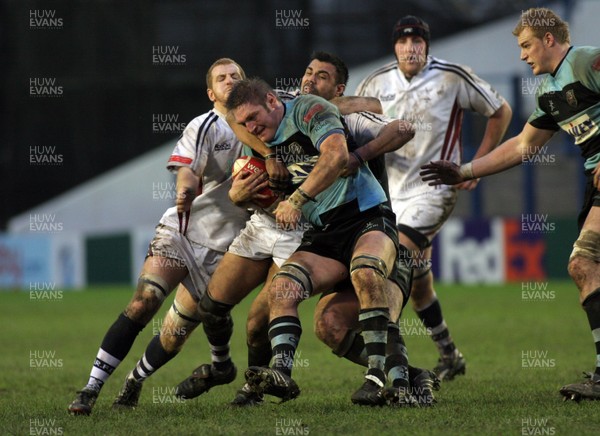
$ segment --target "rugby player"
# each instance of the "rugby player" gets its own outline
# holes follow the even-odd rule
[[[271,264],[267,284],[278,268],[293,252],[300,243],[302,231],[286,231],[278,226],[268,212],[258,210],[241,233],[234,241],[212,279],[208,294],[220,301],[226,300],[233,304],[247,295],[254,285],[240,286],[248,275],[257,273],[254,283],[259,284],[265,276],[265,268]],[[358,316],[358,302],[349,285],[349,292],[331,292],[320,301],[315,316],[316,334],[339,355],[366,366],[363,337],[356,333]],[[368,162],[382,184],[387,188],[387,179],[382,154],[400,146],[413,136],[409,125],[396,121],[388,125],[389,120],[370,113],[361,112],[344,116],[349,131],[360,147],[354,150],[348,171],[356,171],[361,161],[380,155],[381,159]],[[342,97],[348,77],[348,70],[342,60],[326,52],[315,52],[301,82],[301,92],[319,95],[337,103],[340,111],[356,109],[361,105],[368,107],[369,101],[352,97]],[[272,355],[267,333],[268,315],[267,285],[252,304],[247,323],[248,366],[267,366]],[[177,387],[178,394],[187,398],[193,398],[208,390],[212,384],[210,377],[202,376],[208,372],[204,363]],[[422,395],[416,397],[429,404],[434,400],[430,390],[434,383],[429,372],[410,367],[411,382],[416,382]],[[392,319],[397,319],[406,295],[402,296],[398,285],[391,280],[388,284]],[[256,404],[262,402],[262,397],[245,384],[232,403],[238,405]],[[234,201],[243,202],[247,200],[236,188],[237,180],[229,195]],[[389,332],[393,337],[399,337],[397,323],[390,323]],[[277,92],[284,101],[294,98],[298,93]],[[409,277],[396,279],[402,284],[401,289],[407,290]],[[245,143],[252,143],[252,138],[247,134],[237,133]],[[387,141],[389,145],[377,146],[376,136],[380,141]],[[395,343],[403,349],[403,344],[399,338]],[[249,179],[249,183],[259,183],[258,179]],[[218,293],[219,298],[214,297],[213,292]],[[212,287],[213,282],[219,284]]]
[[[596,365],[594,372],[584,373],[587,380],[563,386],[560,391],[564,398],[577,401],[583,399],[600,400],[600,192],[600,131],[598,127],[600,123],[600,48],[588,46],[571,46],[568,24],[549,8],[531,8],[523,13],[513,32],[520,48],[520,58],[530,66],[534,75],[546,74],[536,93],[537,106],[520,133],[504,142],[492,152],[460,166],[447,160],[436,161],[422,167],[423,180],[434,186],[459,183],[504,171],[526,161],[540,151],[555,133],[561,129],[573,137],[584,159],[583,169],[587,182],[583,205],[578,218],[579,234],[568,262],[568,270],[579,291],[579,300],[587,316],[595,345]]]
[[[415,137],[404,147],[388,155],[387,164],[392,204],[395,215],[400,243],[410,249],[406,263],[414,267],[411,300],[412,306],[428,330],[439,351],[440,357],[434,370],[441,380],[450,380],[466,371],[466,361],[455,345],[443,316],[441,306],[433,287],[433,276],[431,270],[432,241],[450,215],[457,200],[457,189],[473,190],[478,182],[477,178],[453,187],[431,187],[421,181],[419,176],[420,166],[432,160],[444,159],[459,163],[462,154],[461,143],[462,114],[464,110],[472,110],[488,118],[486,129],[475,157],[484,156],[502,140],[513,114],[507,102],[487,83],[479,78],[467,67],[429,56],[430,30],[428,24],[418,17],[408,15],[402,18],[394,26],[392,39],[396,59],[374,71],[361,82],[356,91],[356,95],[377,97],[381,100],[385,116],[411,121],[415,127]]]
[[[209,279],[230,243],[243,227],[249,216],[247,211],[232,204],[227,197],[231,184],[231,169],[233,161],[242,155],[243,146],[226,123],[224,103],[234,84],[246,77],[243,70],[233,59],[221,58],[210,67],[206,76],[208,98],[214,103],[212,110],[195,118],[188,124],[169,159],[167,168],[177,174],[176,206],[167,210],[161,219],[149,248],[133,297],[123,312],[108,330],[101,344],[92,368],[88,382],[68,408],[69,413],[76,415],[89,415],[104,384],[131,349],[136,337],[157,312],[165,298],[180,284],[175,300],[163,323],[160,334],[154,337],[134,370],[128,374],[124,386],[113,404],[114,408],[130,408],[135,406],[145,379],[176,355],[187,338],[198,325],[205,308],[197,303],[205,292]],[[214,365],[226,367],[228,356],[213,348]],[[219,344],[221,339],[219,330],[204,329],[211,343]],[[235,373],[226,373],[231,382],[235,377]]]

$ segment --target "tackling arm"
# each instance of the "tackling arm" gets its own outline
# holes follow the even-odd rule
[[[522,163],[524,157],[532,156],[539,152],[542,146],[549,141],[555,132],[550,130],[537,129],[527,122],[520,134],[506,141],[489,153],[473,161],[460,166],[448,161],[438,161],[422,166],[420,174],[423,180],[433,186],[444,184],[453,185],[468,180],[498,173]]]
[[[339,96],[330,100],[330,102],[338,107],[338,109],[342,115],[364,111],[367,111],[379,114],[383,114],[383,110],[380,100],[374,97],[350,96]]]
[[[362,160],[367,161],[386,153],[394,151],[398,149],[404,145],[414,137],[415,133],[413,125],[409,122],[401,120],[393,120],[381,129],[377,137],[366,144],[356,149],[354,153],[358,153]]]
[[[176,191],[176,202],[177,212],[180,213],[186,212],[190,210],[192,202],[197,195],[200,185],[200,178],[194,174],[193,170],[189,167],[183,166],[178,168],[177,172]]]

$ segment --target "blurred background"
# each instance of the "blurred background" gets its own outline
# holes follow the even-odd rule
[[[205,72],[217,57],[232,57],[244,67],[248,75],[262,76],[274,86],[293,87],[299,80],[313,50],[328,50],[342,57],[351,69],[347,96],[353,93],[359,81],[379,65],[392,60],[391,30],[397,19],[406,14],[420,15],[431,25],[431,55],[472,67],[480,76],[494,85],[513,107],[514,116],[511,133],[517,133],[533,108],[535,88],[540,82],[518,58],[519,50],[511,33],[522,11],[533,6],[550,6],[571,24],[572,40],[576,45],[599,45],[600,31],[596,22],[600,12],[597,0],[534,1],[530,0],[410,0],[395,1],[329,0],[188,1],[40,0],[0,0],[1,100],[4,114],[0,119],[0,197],[3,203],[0,212],[0,287],[30,287],[32,283],[54,283],[68,287],[95,283],[132,281],[138,269],[154,225],[174,200],[174,178],[163,168],[176,139],[189,121],[212,107],[206,96]],[[559,263],[564,271],[563,258],[549,260],[545,254],[555,245],[548,238],[560,240],[561,247],[575,235],[574,220],[583,194],[579,150],[560,133],[543,152],[545,159],[485,180],[474,193],[462,193],[454,215],[461,230],[455,253],[464,253],[461,243],[475,237],[476,253],[486,253],[485,244],[499,225],[503,229],[493,242],[500,252],[478,265],[446,266],[436,258],[436,267],[449,281],[510,280],[507,244],[509,223],[521,228],[524,253],[541,239],[545,246],[536,275],[546,277]],[[479,144],[485,119],[466,115],[463,132],[464,155],[469,158]],[[522,236],[523,222],[533,220],[545,224],[546,231]],[[521,273],[529,267],[521,257],[515,264]]]

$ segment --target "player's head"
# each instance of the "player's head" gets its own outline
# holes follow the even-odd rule
[[[263,80],[259,78],[249,78],[235,83],[225,104],[226,109],[232,113],[236,123],[243,125],[250,133],[256,136],[264,142],[268,142],[274,137],[283,116],[283,106],[270,86]]]
[[[394,46],[394,51],[401,71],[409,78],[419,73],[426,63],[427,57],[429,50],[430,34],[429,25],[419,17],[408,15],[401,18],[395,25],[393,29],[392,38]]]
[[[304,73],[301,84],[301,93],[317,95],[327,100],[330,100],[335,97],[343,95],[348,79],[348,69],[345,63],[338,57],[330,53],[322,51],[316,51],[311,56],[311,60]]]
[[[522,13],[519,21],[513,32],[517,39],[521,51],[520,58],[529,64],[534,74],[552,73],[564,55],[564,51],[570,44],[569,25],[551,10],[546,8],[532,8]]]
[[[245,73],[241,66],[231,59],[227,58],[220,58],[211,65],[207,72],[206,78],[207,88],[207,92],[209,99],[223,111],[225,102],[232,88],[234,83],[245,78]]]

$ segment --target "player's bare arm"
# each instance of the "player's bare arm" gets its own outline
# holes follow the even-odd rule
[[[542,146],[548,142],[555,132],[548,130],[538,129],[527,123],[520,134],[506,141],[489,153],[473,161],[460,166],[447,161],[438,161],[422,166],[421,176],[423,180],[433,186],[444,184],[453,185],[468,180],[498,173],[522,163],[524,159],[539,152]]]
[[[186,212],[190,210],[192,202],[197,195],[200,184],[200,179],[194,173],[190,167],[180,167],[177,172],[176,191],[176,202],[177,212],[180,213]]]
[[[344,170],[341,175],[344,177],[355,173],[363,162],[368,161],[388,152],[392,152],[400,148],[413,138],[415,134],[414,126],[409,122],[401,120],[394,120],[383,127],[377,137],[350,153],[348,162]]]
[[[383,110],[380,100],[374,97],[350,96],[338,96],[330,100],[331,103],[337,106],[341,114],[345,115],[362,111],[366,111],[379,114],[383,114]]]
[[[344,135],[338,133],[334,133],[327,137],[322,143],[320,149],[321,153],[317,162],[312,170],[304,182],[287,200],[280,203],[275,211],[276,221],[288,228],[294,228],[300,219],[302,206],[308,201],[314,200],[315,196],[327,189],[340,175],[348,160],[348,155],[347,144]]]
[[[499,144],[506,133],[512,117],[512,110],[507,102],[504,102],[500,108],[491,116],[488,119],[485,132],[480,145],[475,154],[473,160],[485,155],[494,149]],[[479,179],[478,178],[460,183],[456,187],[459,189],[468,190],[472,190],[477,186]]]

